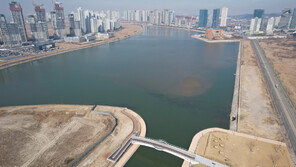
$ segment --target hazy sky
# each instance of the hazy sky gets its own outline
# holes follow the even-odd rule
[[[129,9],[162,9],[167,8],[176,10],[177,14],[197,15],[199,9],[207,8],[207,9],[211,10],[214,8],[219,8],[225,6],[229,8],[229,14],[232,15],[252,13],[255,8],[261,8],[265,9],[265,13],[279,13],[284,8],[296,8],[296,0],[58,0],[63,3],[66,14],[80,6],[89,9],[93,10],[112,9],[120,10]],[[15,0],[21,3],[25,15],[33,13],[32,0]],[[8,7],[9,0],[0,0],[0,12],[7,16],[11,15],[10,14]],[[52,10],[51,0],[35,0],[36,3],[40,3],[45,5],[47,12]]]

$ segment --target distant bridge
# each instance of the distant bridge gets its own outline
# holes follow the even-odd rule
[[[195,154],[184,149],[170,144],[162,140],[157,140],[141,137],[138,136],[138,133],[135,133],[129,137],[129,139],[124,142],[122,146],[121,146],[117,149],[107,158],[108,160],[113,162],[117,162],[118,160],[131,145],[132,144],[137,144],[153,148],[159,151],[163,151],[178,157],[187,161],[191,163],[192,164],[202,164],[211,167],[227,167],[227,165],[222,164],[203,157],[199,155]]]

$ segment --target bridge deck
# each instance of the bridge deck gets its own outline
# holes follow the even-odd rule
[[[188,161],[193,164],[199,164],[199,163],[212,167],[227,167],[227,165],[222,164],[203,157],[201,156],[188,151],[182,148],[172,145],[161,140],[157,140],[141,137],[138,136],[137,133],[135,133],[129,137],[126,141],[107,158],[109,161],[116,162],[132,144],[137,144],[153,148],[157,150],[166,152]]]

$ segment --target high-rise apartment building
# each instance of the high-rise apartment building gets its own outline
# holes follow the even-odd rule
[[[262,19],[264,14],[264,10],[262,9],[255,9],[254,11],[253,18],[257,18],[255,17],[260,18]]]
[[[135,11],[133,10],[128,10],[127,13],[127,21],[134,21],[135,19]]]
[[[2,40],[4,43],[4,45],[9,45],[10,38],[8,29],[6,19],[4,14],[0,14],[0,31],[2,39]]]
[[[69,14],[68,16],[69,26],[70,36],[75,36],[75,30],[74,32],[75,28],[75,23],[74,14]]]
[[[13,22],[17,24],[18,30],[20,34],[22,41],[22,42],[26,42],[28,40],[27,35],[25,24],[24,20],[23,13],[20,3],[13,1],[9,3],[9,5],[11,13],[13,20]]]
[[[28,18],[28,22],[31,33],[32,39],[33,39],[37,42],[42,42],[48,40],[48,32],[46,22],[37,21],[37,18],[33,15],[29,15]]]
[[[21,36],[19,32],[19,28],[17,24],[15,23],[7,23],[5,16],[2,14],[0,14],[0,31],[4,45],[7,46],[9,46],[20,45],[22,42]]]
[[[86,29],[86,33],[90,33],[91,31],[91,25],[90,20],[92,16],[91,15],[90,11],[88,10],[87,9],[84,13],[85,19]]]
[[[294,8],[291,21],[290,25],[290,29],[295,29],[296,27],[296,8]]]
[[[209,13],[206,27],[209,28],[213,27],[212,26],[213,16],[214,15],[210,14]]]
[[[269,35],[273,34],[274,27],[275,19],[276,18],[272,17],[268,19],[266,30],[266,33]]]
[[[279,24],[281,17],[279,16],[277,17],[275,17],[275,21],[274,26],[275,27],[277,28]]]
[[[36,4],[35,7],[36,21],[46,22],[46,14],[45,9],[43,5]]]
[[[281,18],[278,26],[279,29],[288,29],[289,27],[291,17],[292,11],[292,10],[287,8],[287,9],[282,10]]]
[[[175,23],[175,11],[171,10],[169,12],[169,25],[171,25]]]
[[[72,13],[68,15],[69,27],[70,32],[70,36],[81,36],[82,34],[81,32],[80,21],[76,21],[79,19],[75,17],[79,17],[79,15],[74,16],[76,15],[73,13]]]
[[[62,4],[60,2],[56,2],[54,5],[54,12],[51,12],[52,19],[52,23],[54,31],[54,35],[59,38],[63,38],[66,37],[65,22],[64,10]]]
[[[148,18],[148,11],[144,10],[142,12],[142,19],[140,19],[144,22],[147,22],[148,20],[147,16]]]
[[[140,10],[136,10],[135,13],[135,21],[140,22],[141,20],[141,14]]]
[[[78,19],[80,23],[81,31],[84,33],[86,33],[86,24],[85,15],[83,14],[85,14],[84,10],[80,7],[77,9],[79,18]]]
[[[112,14],[110,10],[107,10],[106,13],[106,17],[107,19],[111,19],[112,18]]]
[[[222,7],[221,10],[221,16],[220,23],[220,27],[226,27],[227,25],[228,10],[228,8],[226,7]]]
[[[218,28],[220,24],[220,9],[214,9],[213,12],[212,22],[212,26],[210,27],[214,28]]]
[[[31,33],[33,39],[35,39],[34,33],[38,32],[37,31],[36,24],[36,19],[34,15],[28,15],[27,22],[29,26]]]
[[[38,41],[44,41],[48,40],[49,36],[47,22],[46,18],[46,14],[45,9],[43,5],[36,4],[34,8],[35,10],[35,16],[36,14],[35,22],[36,30],[37,28],[35,35],[35,39]]]
[[[254,34],[259,33],[262,19],[257,17],[256,17],[252,19],[251,22],[249,32],[250,30],[250,34]]]
[[[156,14],[155,12],[155,24],[160,25],[161,23],[161,12],[159,10],[155,10]]]
[[[111,29],[110,20],[111,19],[105,19],[103,22],[103,27],[105,32],[106,32]]]
[[[93,16],[90,20],[91,26],[91,33],[97,33],[98,31],[97,19],[94,17]]]
[[[170,17],[169,19],[170,15],[170,11],[167,9],[165,9],[163,13],[164,14],[163,17],[163,24],[168,26],[169,24],[170,26]]]
[[[201,9],[199,15],[199,27],[206,27],[207,26],[208,16],[208,10],[206,9]]]

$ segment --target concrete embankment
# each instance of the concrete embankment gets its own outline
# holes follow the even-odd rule
[[[145,137],[146,135],[146,126],[145,122],[140,115],[139,115],[135,112],[131,110],[127,109],[125,109],[124,112],[125,114],[130,115],[131,118],[132,116],[135,121],[136,122],[133,122],[138,124],[133,126],[136,127],[137,127],[137,131],[141,134],[138,135],[141,137]],[[140,145],[134,144],[124,153],[124,154],[120,159],[115,165],[115,167],[121,167],[125,165],[127,161],[131,158],[136,151]]]
[[[237,131],[238,129],[239,110],[240,96],[239,98],[240,92],[240,81],[241,65],[242,49],[242,42],[239,40],[210,40],[200,37],[202,36],[196,35],[192,35],[191,37],[196,39],[201,40],[208,43],[214,43],[233,42],[239,42],[239,48],[237,62],[237,66],[235,76],[235,84],[234,89],[233,98],[230,116],[230,130]]]
[[[240,96],[239,98],[240,92],[240,77],[241,65],[242,49],[242,42],[239,40],[210,40],[203,38],[198,35],[192,35],[191,37],[196,39],[201,40],[208,43],[214,43],[233,42],[239,42],[239,48],[237,62],[237,66],[235,76],[235,84],[234,89],[233,98],[230,116],[230,130],[236,131],[238,130],[239,108]]]
[[[232,105],[231,109],[230,118],[230,130],[237,131],[238,129],[239,110],[240,100],[240,96],[239,98],[240,92],[240,86],[241,62],[242,52],[243,54],[242,48],[242,44],[240,41],[239,48],[237,62],[237,66],[235,76],[235,83],[233,97]]]

